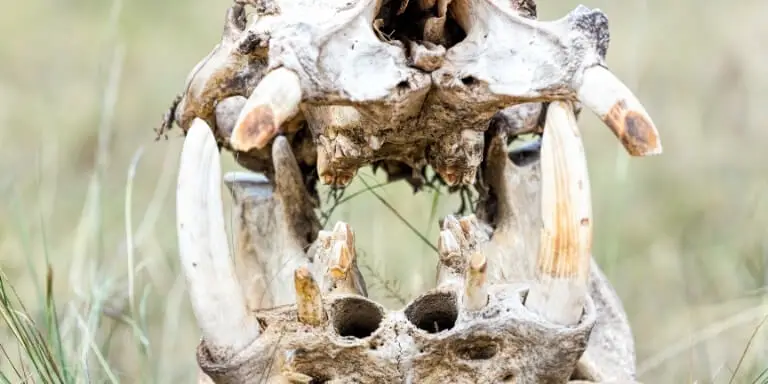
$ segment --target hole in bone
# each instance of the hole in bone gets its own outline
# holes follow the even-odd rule
[[[512,384],[516,383],[516,376],[513,374],[507,374],[502,378],[501,382],[505,384]]]
[[[488,337],[478,337],[478,338],[467,340],[462,340],[460,345],[456,348],[456,353],[461,359],[468,360],[487,360],[492,358],[499,352],[499,346],[496,341]]]
[[[461,41],[466,37],[466,33],[451,16],[450,11],[446,11],[444,29],[438,32],[436,37],[434,31],[425,34],[425,27],[430,19],[436,18],[439,4],[436,0],[431,8],[422,10],[420,6],[421,0],[393,0],[383,4],[376,18],[384,21],[379,29],[382,33],[392,39],[404,42],[413,41],[427,41],[450,48]],[[401,14],[397,14],[404,1],[408,2],[405,11]]]
[[[520,291],[520,300],[523,305],[525,305],[529,291],[529,289],[525,289],[525,290]]]
[[[454,327],[458,314],[456,295],[452,293],[440,292],[423,296],[416,300],[405,310],[405,314],[408,320],[418,328],[430,333],[436,333],[448,330]]]
[[[477,80],[472,76],[466,76],[461,79],[462,83],[467,86],[470,86],[475,84]]]
[[[353,297],[347,297],[333,303],[333,324],[336,331],[339,335],[343,337],[366,338],[375,332],[378,328],[383,318],[383,313],[375,304],[365,299]]]

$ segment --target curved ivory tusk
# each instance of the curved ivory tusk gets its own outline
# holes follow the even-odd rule
[[[625,84],[607,69],[598,65],[588,68],[583,74],[582,83],[577,92],[579,100],[586,106],[600,117],[622,143],[629,154],[633,156],[646,156],[662,154],[662,146],[658,132],[651,118],[637,98]]]
[[[293,117],[299,112],[299,108],[302,97],[302,92],[298,75],[291,70],[281,67],[270,72],[260,80],[241,111],[230,138],[230,143],[233,149],[240,151],[248,151],[255,148],[260,149],[264,148],[279,131],[281,125]]]
[[[585,153],[571,105],[564,102],[552,102],[548,109],[542,142],[541,157],[541,204],[542,226],[540,245],[536,269],[536,280],[526,300],[526,306],[552,322],[563,325],[577,324],[582,314],[587,294],[592,242],[592,222],[590,187]]]
[[[231,261],[225,230],[221,196],[221,174],[218,148],[209,126],[202,119],[195,119],[187,133],[181,155],[177,188],[177,229],[181,263],[185,274],[193,309],[204,338],[210,349],[230,357],[255,340],[260,335],[257,320],[247,314],[245,301]]]

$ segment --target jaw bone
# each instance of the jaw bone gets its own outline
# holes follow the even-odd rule
[[[354,292],[329,292],[317,282],[348,276],[350,267],[347,249],[354,243],[354,234],[346,223],[338,223],[332,231],[321,231],[314,246],[333,249],[330,265],[321,258],[296,257],[291,278],[275,280],[279,292],[292,287],[294,299],[272,308],[257,307],[245,312],[246,305],[227,253],[218,190],[218,155],[210,129],[199,119],[186,137],[180,170],[177,211],[182,261],[195,313],[204,336],[197,357],[204,374],[214,382],[254,382],[266,377],[275,382],[332,378],[341,382],[389,382],[404,377],[430,383],[441,372],[461,382],[491,381],[515,376],[521,383],[564,382],[576,369],[580,377],[595,380],[612,379],[630,383],[634,373],[631,337],[603,315],[615,307],[605,309],[606,281],[595,278],[589,265],[590,228],[582,226],[590,218],[588,181],[581,144],[569,103],[553,103],[549,108],[541,154],[542,221],[545,236],[531,235],[519,219],[537,215],[539,208],[529,203],[528,192],[514,186],[515,171],[498,138],[493,139],[485,178],[500,177],[491,188],[507,185],[505,190],[495,190],[500,208],[493,233],[485,226],[486,217],[445,218],[440,239],[442,276],[438,287],[413,300],[401,311],[384,311],[379,305]],[[274,225],[248,229],[271,234],[268,238],[297,237],[298,212],[286,213],[280,203],[299,202],[295,189],[287,187],[295,177],[283,171],[275,184],[275,200],[264,199],[269,193],[249,187],[264,180],[239,174],[228,178],[242,198],[260,198],[274,211]],[[502,264],[525,265],[524,258],[533,258],[537,269],[528,279],[500,275],[492,270]],[[292,159],[284,138],[278,138],[273,149],[279,170]],[[266,260],[278,260],[287,250],[279,246],[265,254],[246,254]],[[520,179],[518,187],[538,189],[537,179]],[[268,276],[278,275],[281,265],[273,262],[265,271]],[[480,358],[489,364],[465,366],[461,363]],[[541,252],[518,253],[541,242]],[[487,335],[501,329],[500,340],[488,340]],[[487,244],[495,244],[500,252],[491,252]],[[519,283],[530,286],[526,297]],[[529,245],[517,248],[511,244],[518,241]],[[424,351],[451,351],[446,354]]]
[[[230,11],[222,42],[194,69],[175,115],[185,131],[193,117],[198,116],[210,124],[225,149],[236,151],[239,163],[260,173],[271,166],[269,146],[274,135],[285,134],[295,148],[310,148],[307,156],[296,154],[302,168],[316,165],[322,183],[346,186],[360,167],[379,161],[395,161],[417,170],[431,164],[449,185],[464,185],[476,182],[476,171],[482,160],[485,133],[493,116],[508,118],[512,108],[536,120],[542,102],[559,101],[579,102],[602,118],[632,156],[646,156],[663,152],[655,125],[635,95],[606,68],[605,59],[609,38],[607,18],[603,12],[580,6],[558,21],[531,20],[530,1],[468,0],[414,2],[413,7],[435,8],[427,40],[440,40],[433,36],[447,18],[454,18],[467,35],[455,45],[444,47],[425,42],[437,56],[430,67],[414,67],[415,43],[390,40],[373,28],[383,6],[375,0],[341,0],[259,1],[260,10],[250,25],[245,26],[243,6],[237,3]],[[238,102],[224,103],[227,98],[238,98]],[[306,129],[312,134],[297,134]]]

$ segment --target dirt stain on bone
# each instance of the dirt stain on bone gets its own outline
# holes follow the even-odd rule
[[[634,156],[639,156],[654,151],[658,146],[658,139],[650,122],[646,117],[635,111],[627,109],[626,100],[619,100],[611,109],[605,117],[604,121],[619,139],[630,154]]]
[[[276,133],[277,129],[274,123],[274,115],[270,106],[258,106],[247,114],[241,125],[242,130],[238,138],[241,142],[247,144],[246,147],[251,148],[263,148],[269,140]]]

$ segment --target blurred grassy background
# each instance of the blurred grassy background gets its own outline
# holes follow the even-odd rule
[[[194,353],[199,338],[177,262],[174,216],[174,187],[181,140],[177,130],[168,141],[155,142],[154,128],[194,64],[218,42],[228,0],[5,1],[0,12],[0,179],[0,266],[39,321],[46,259],[52,264],[53,282],[68,359],[94,381],[104,380],[106,371],[122,382],[188,382],[195,376]],[[768,311],[768,150],[768,110],[760,107],[768,101],[768,30],[766,1],[661,0],[627,1],[591,0],[583,4],[605,10],[611,21],[612,42],[608,55],[609,67],[635,91],[661,130],[665,153],[654,158],[629,158],[604,126],[588,111],[581,118],[589,159],[595,215],[595,255],[623,300],[635,332],[641,381],[648,383],[728,382],[741,357],[745,356],[734,382],[753,382],[768,366],[768,330],[759,330],[745,354],[751,336]],[[337,209],[333,217],[353,224],[367,264],[379,269],[384,278],[398,280],[405,296],[424,290],[432,283],[436,255],[373,196],[366,192]],[[436,224],[428,221],[434,196],[430,192],[412,196],[406,184],[394,184],[377,191],[429,239],[437,240]],[[579,3],[552,0],[539,3],[540,19],[557,19]],[[116,316],[126,302],[129,275],[134,280],[136,309],[129,317]],[[438,218],[459,207],[456,197],[439,197]],[[13,356],[18,350],[4,324],[0,326],[0,344]],[[380,287],[371,294],[395,306]],[[11,372],[8,360],[0,356],[0,372]],[[236,169],[228,154],[223,155],[227,169]],[[366,169],[361,173],[369,184],[375,182]],[[348,193],[364,187],[356,180]]]

